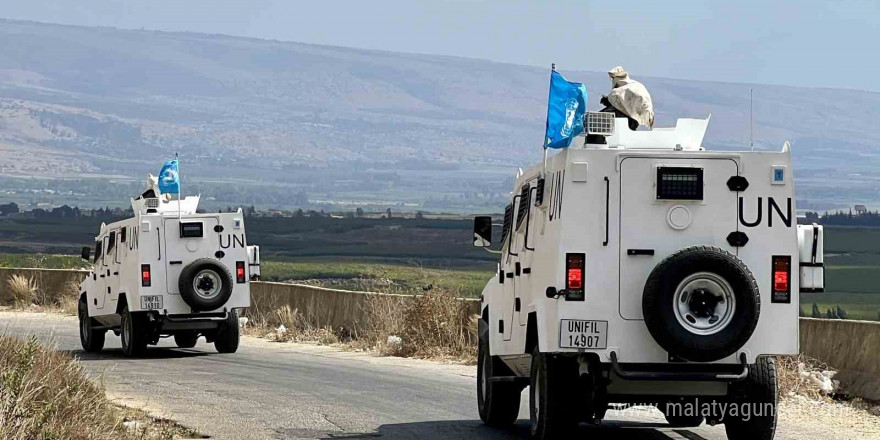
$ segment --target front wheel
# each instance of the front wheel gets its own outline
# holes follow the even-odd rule
[[[220,327],[214,341],[215,348],[220,353],[235,353],[238,349],[240,338],[240,331],[237,312],[234,309],[228,312],[226,321]]]
[[[733,397],[730,407],[724,421],[726,432],[729,440],[770,440],[774,438],[777,421],[777,399],[776,364],[773,358],[762,357],[757,359],[756,363],[749,366],[749,373],[747,378],[742,382],[736,384],[732,387]]]
[[[105,342],[106,330],[94,330],[94,320],[88,316],[88,307],[84,298],[78,302],[78,312],[81,344],[84,351],[91,353],[97,353],[102,350]]]
[[[578,375],[578,363],[573,359],[561,356],[541,353],[536,346],[532,355],[530,394],[530,435],[532,440],[565,439],[576,430],[578,419],[576,404],[576,395]]]
[[[130,312],[127,304],[122,311],[121,330],[122,347],[124,355],[130,357],[136,356],[142,353],[146,349],[147,343],[147,331],[144,313],[134,313]]]
[[[490,356],[489,345],[488,325],[481,318],[478,324],[479,330],[478,360],[477,373],[477,395],[479,414],[482,421],[487,425],[495,427],[506,427],[511,425],[516,421],[519,412],[522,388],[513,382],[500,382],[493,380],[500,376],[512,377],[513,373],[500,360]]]

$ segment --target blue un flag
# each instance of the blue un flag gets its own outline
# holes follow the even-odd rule
[[[584,131],[583,118],[586,111],[587,91],[583,84],[568,81],[560,74],[554,70],[551,74],[551,78],[546,125],[544,148],[552,148],[557,149],[570,147],[571,139]]]
[[[166,162],[162,168],[158,177],[158,184],[160,192],[164,194],[179,194],[180,190],[180,186],[178,166],[178,159],[174,159]]]

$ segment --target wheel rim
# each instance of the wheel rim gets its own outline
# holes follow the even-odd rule
[[[718,333],[729,325],[734,315],[736,305],[736,301],[732,286],[722,277],[712,272],[699,272],[690,275],[680,282],[673,297],[673,310],[678,321],[689,333],[700,335],[710,335]]]
[[[193,279],[193,290],[198,296],[204,299],[213,299],[219,295],[223,286],[222,281],[219,275],[216,271],[209,269],[200,270]]]

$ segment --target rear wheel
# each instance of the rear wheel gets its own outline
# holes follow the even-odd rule
[[[478,407],[481,420],[487,425],[497,427],[506,427],[511,425],[516,421],[519,412],[522,387],[513,382],[497,382],[492,379],[501,376],[513,377],[513,374],[501,360],[490,356],[489,345],[488,325],[480,318],[479,325],[478,365],[477,376],[477,393]]]
[[[199,336],[198,332],[188,331],[174,334],[174,340],[176,344],[179,348],[193,348],[196,344]]]
[[[530,435],[533,440],[544,440],[566,438],[577,429],[578,417],[576,405],[576,396],[578,373],[578,363],[571,358],[541,353],[536,346],[532,356],[530,394]]]
[[[232,310],[227,313],[227,318],[224,324],[219,327],[217,335],[214,340],[215,349],[220,353],[235,353],[239,345],[240,337],[240,331],[237,312]]]
[[[772,440],[775,434],[777,419],[777,388],[775,359],[763,357],[757,359],[755,364],[749,366],[749,373],[747,379],[732,386],[733,397],[729,411],[724,420],[725,428],[729,440]]]
[[[80,326],[80,334],[81,344],[84,351],[92,353],[97,353],[101,351],[105,342],[106,330],[96,330],[93,328],[95,323],[93,319],[88,316],[88,307],[84,297],[78,304],[78,314]]]
[[[126,356],[131,357],[136,356],[144,352],[147,345],[147,332],[145,316],[143,313],[134,313],[130,312],[127,304],[122,311],[121,335],[123,352]]]

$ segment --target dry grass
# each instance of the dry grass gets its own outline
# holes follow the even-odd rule
[[[243,328],[246,334],[251,334],[279,342],[315,342],[325,345],[331,345],[339,343],[344,337],[343,332],[329,327],[321,327],[313,324],[301,313],[297,309],[293,309],[285,305],[266,313],[256,314],[249,310],[247,314],[248,322]]]
[[[26,341],[0,335],[0,438],[12,440],[50,439],[90,440],[107,439],[139,439],[146,440],[178,438],[181,434],[180,428],[168,423],[153,424],[145,414],[136,412],[138,418],[132,418],[130,410],[123,411],[107,400],[102,387],[89,380],[78,362],[62,354],[43,348],[33,339]],[[195,433],[187,430],[184,435],[190,436]]]
[[[33,278],[29,278],[18,274],[16,274],[7,279],[7,283],[10,295],[14,306],[18,308],[22,308],[27,307],[34,303],[37,298],[38,292],[38,287],[36,282]]]
[[[39,273],[29,277],[19,274],[15,274],[6,279],[5,297],[0,302],[7,303],[18,309],[41,311],[45,310],[72,315],[76,315],[79,296],[79,282],[75,280],[69,280],[59,287],[53,288],[47,288],[44,281]]]
[[[823,401],[829,401],[832,399],[828,395],[809,381],[805,381],[800,374],[799,364],[803,364],[807,371],[814,371],[835,370],[832,367],[818,360],[802,354],[795,356],[776,356],[777,370],[777,380],[780,396],[794,396],[796,395],[806,397],[812,400]]]
[[[78,303],[80,294],[79,289],[79,283],[71,280],[64,285],[59,295],[46,305],[51,307],[53,306],[57,307],[58,311],[65,314],[73,315],[77,315],[78,311]]]
[[[474,364],[476,357],[476,315],[469,317],[466,304],[458,298],[446,292],[431,291],[426,294],[415,297],[407,296],[381,295],[369,296],[365,305],[366,319],[360,330],[338,329],[318,325],[301,312],[286,305],[267,311],[253,307],[246,312],[248,322],[243,328],[246,334],[257,336],[280,342],[312,342],[325,345],[342,344],[349,348],[371,351],[384,355],[450,360]]]
[[[437,291],[432,291],[426,294],[413,298],[407,298],[384,296],[373,296],[367,303],[368,320],[364,333],[359,342],[361,346],[388,355],[455,360],[468,363],[476,362],[476,320],[468,314],[467,308],[464,302],[448,293]]]

